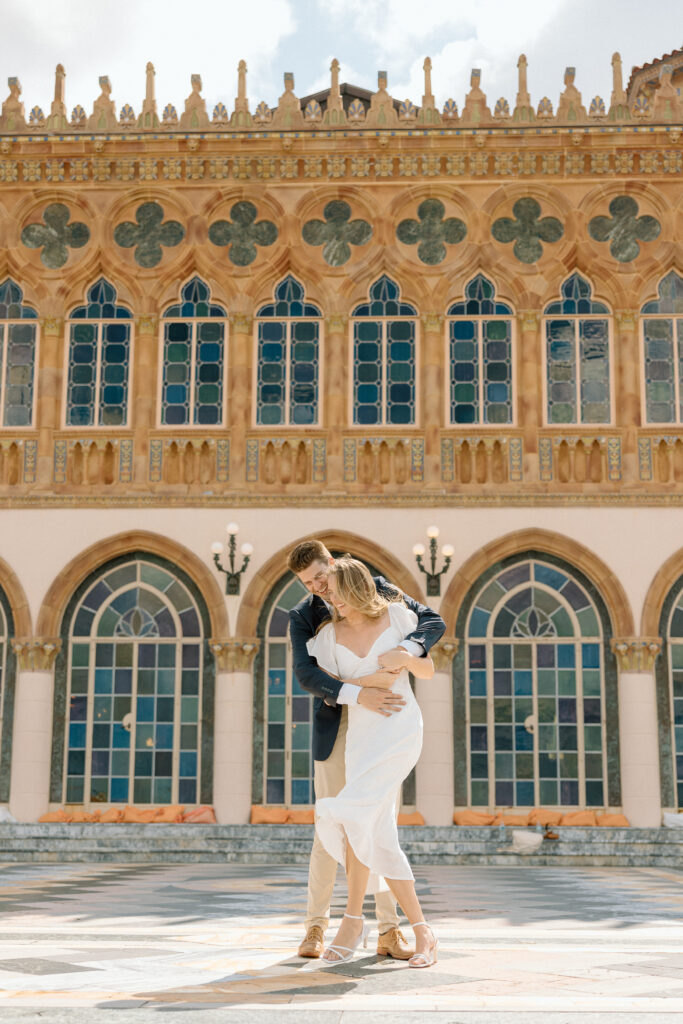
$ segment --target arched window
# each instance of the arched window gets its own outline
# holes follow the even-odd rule
[[[261,425],[280,425],[301,426],[316,425],[319,421],[319,377],[321,325],[321,312],[316,306],[305,301],[304,288],[291,276],[287,276],[275,289],[273,302],[262,306],[258,312],[257,334],[258,343],[256,399],[256,422]]]
[[[660,625],[665,642],[664,654],[656,661],[657,682],[661,697],[658,701],[660,712],[660,735],[662,739],[660,753],[662,776],[662,803],[683,811],[683,578],[680,578],[672,588],[664,602]]]
[[[15,656],[11,648],[10,640],[14,633],[14,625],[10,605],[4,592],[0,588],[0,804],[9,801],[10,790],[15,676]]]
[[[126,308],[117,304],[117,290],[102,277],[88,291],[86,304],[75,308],[70,314],[67,383],[66,426],[126,426],[128,417],[132,320],[132,313]]]
[[[206,613],[183,573],[154,556],[140,555],[121,560],[93,576],[68,615],[66,718],[62,791],[52,798],[70,803],[196,803],[199,798],[199,782],[211,765],[202,765],[202,755],[209,756],[201,734],[202,723],[213,703],[204,686]]]
[[[29,306],[23,305],[23,290],[9,278],[0,285],[0,423],[6,427],[24,427],[32,425],[34,396],[37,335],[37,312]]]
[[[312,726],[312,696],[298,684],[293,672],[287,633],[289,610],[306,596],[307,592],[299,580],[288,577],[275,600],[267,620],[265,651],[265,683],[263,697],[263,722],[264,776],[262,800],[265,804],[308,805],[314,803],[313,786],[313,766],[311,754]]]
[[[482,275],[477,275],[465,288],[465,301],[454,303],[448,310],[450,385],[449,417],[451,424],[492,424],[511,423],[513,419],[512,393],[512,309],[496,299],[494,285]]]
[[[353,424],[365,426],[406,425],[414,424],[416,419],[416,345],[417,311],[413,306],[401,300],[398,285],[384,274],[370,288],[368,302],[360,304],[353,311]]]
[[[549,425],[574,424],[598,424],[611,422],[609,312],[604,304],[593,300],[591,285],[576,272],[562,284],[560,300],[550,303],[545,312],[547,403],[547,421]]]
[[[604,807],[608,802],[605,716],[604,639],[599,610],[583,584],[567,572],[537,558],[527,558],[486,578],[475,595],[466,621],[467,651],[466,655],[469,779],[469,804],[481,807]]]
[[[216,425],[224,422],[225,364],[225,340],[227,313],[222,307],[210,302],[210,289],[200,278],[194,277],[181,289],[181,302],[167,309],[163,315],[163,357],[161,419],[162,425]]]
[[[646,418],[648,423],[683,423],[683,278],[672,270],[659,284],[658,299],[645,304],[641,309],[643,338]]]

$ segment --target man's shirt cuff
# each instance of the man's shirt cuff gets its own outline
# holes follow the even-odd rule
[[[402,648],[408,652],[409,654],[419,658],[424,657],[426,653],[424,647],[419,642],[407,639],[403,639],[399,645]]]
[[[345,704],[350,705],[357,704],[360,691],[360,687],[353,684],[343,683],[336,698],[336,704]]]

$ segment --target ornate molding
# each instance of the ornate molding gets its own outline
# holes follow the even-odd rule
[[[325,320],[325,325],[328,332],[344,332],[348,323],[348,315],[344,314],[329,314]]]
[[[637,672],[648,673],[653,671],[655,661],[662,648],[662,640],[658,637],[626,637],[624,638],[612,638],[610,642],[611,649],[616,656],[620,672]]]
[[[238,314],[237,313],[229,315],[229,322],[233,331],[237,333],[251,333],[253,322],[253,316],[246,314]]]
[[[523,311],[518,314],[519,327],[523,331],[536,331],[540,322],[541,314],[536,311]]]
[[[443,639],[430,650],[430,654],[434,663],[436,672],[444,673],[449,671],[453,660],[459,649],[459,639],[452,637]]]
[[[44,335],[55,335],[59,336],[62,333],[64,325],[64,319],[57,317],[45,317],[40,321],[42,331]]]
[[[139,334],[155,334],[158,328],[159,318],[156,314],[141,315],[136,322],[136,327]]]
[[[637,310],[617,310],[615,313],[615,320],[618,327],[622,330],[635,330],[637,326],[639,314]]]
[[[425,331],[440,331],[444,322],[444,315],[432,312],[429,312],[422,314],[421,319],[422,326]]]
[[[209,639],[209,647],[216,659],[218,671],[230,673],[244,671],[250,671],[254,658],[260,646],[261,642],[259,638],[233,639],[223,640]]]
[[[19,671],[44,671],[52,669],[57,655],[61,648],[62,642],[60,638],[17,638],[11,640],[12,648],[17,659]]]

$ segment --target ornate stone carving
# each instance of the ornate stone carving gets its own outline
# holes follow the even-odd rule
[[[137,127],[143,129],[153,129],[159,127],[155,94],[155,72],[154,65],[149,61],[146,66],[146,92],[140,117],[138,118]]]
[[[22,89],[20,81],[16,76],[8,77],[9,95],[2,105],[2,115],[0,119],[0,126],[3,131],[10,132],[22,131],[26,128],[25,111],[24,105],[20,99]]]
[[[392,98],[387,90],[388,77],[386,71],[378,71],[378,91],[371,96],[370,107],[367,113],[366,127],[379,127],[384,128],[397,126],[399,122],[398,115],[394,107]]]
[[[62,203],[52,203],[43,210],[43,224],[28,224],[22,231],[21,238],[24,245],[30,248],[41,248],[41,263],[51,269],[58,269],[68,261],[68,248],[82,248],[90,240],[90,230],[84,222],[69,223],[71,214],[68,206]]]
[[[253,319],[252,315],[235,313],[230,315],[229,320],[231,328],[235,333],[250,333],[252,329]]]
[[[619,670],[623,672],[652,672],[654,668],[654,663],[662,648],[662,640],[658,637],[645,638],[635,637],[628,637],[624,638],[611,638],[610,646],[617,659]]]
[[[341,333],[345,331],[348,323],[348,316],[345,314],[330,314],[326,319],[325,323],[328,332],[334,332]]]
[[[115,103],[111,98],[112,87],[108,76],[100,76],[99,81],[101,93],[94,103],[93,112],[88,119],[87,126],[90,131],[106,132],[118,128]]]
[[[18,666],[20,671],[46,671],[52,669],[57,655],[61,648],[62,642],[60,638],[17,638],[11,640],[12,649],[17,658]]]
[[[459,640],[454,637],[446,637],[437,643],[429,652],[434,663],[436,672],[449,672],[453,660],[459,648]]]
[[[159,319],[156,314],[148,314],[139,317],[136,325],[138,334],[155,334],[157,330]]]
[[[142,268],[152,268],[160,262],[163,256],[162,247],[175,247],[185,238],[185,228],[177,221],[164,221],[164,210],[160,204],[152,201],[141,204],[136,211],[135,216],[137,223],[125,222],[118,224],[114,231],[114,238],[117,244],[126,248],[135,247],[135,260]]]
[[[574,84],[575,72],[575,67],[566,67],[564,78],[565,90],[561,93],[557,113],[557,121],[561,123],[572,123],[587,120],[587,114],[586,109],[582,104],[581,94]]]
[[[285,90],[279,99],[277,109],[273,112],[272,127],[290,129],[303,128],[305,123],[301,110],[299,100],[294,93],[294,76],[292,72],[284,72],[284,79]]]
[[[261,643],[259,638],[233,639],[224,640],[209,639],[209,647],[217,662],[218,671],[231,673],[238,672],[247,672],[251,670],[252,663]]]
[[[180,128],[185,130],[190,129],[199,129],[209,127],[210,123],[206,108],[206,102],[201,95],[202,81],[200,74],[191,74],[191,81],[192,91],[185,101],[185,108],[180,120]]]
[[[481,69],[472,69],[471,74],[470,90],[467,94],[465,104],[462,111],[461,118],[461,122],[468,122],[475,125],[486,124],[491,121],[491,112],[486,103],[486,96],[480,88],[481,73]]]
[[[325,262],[330,266],[336,267],[341,266],[351,258],[351,245],[356,246],[364,245],[372,238],[372,226],[363,219],[350,220],[352,207],[344,200],[333,200],[325,205],[323,212],[324,222],[317,219],[306,222],[302,229],[302,236],[305,242],[312,246],[323,246],[322,253]]]
[[[238,94],[235,100],[235,107],[230,122],[232,128],[240,128],[247,127],[253,124],[253,119],[250,113],[247,92],[246,78],[247,74],[247,65],[244,60],[240,60],[238,67]],[[214,111],[214,120],[216,119]]]

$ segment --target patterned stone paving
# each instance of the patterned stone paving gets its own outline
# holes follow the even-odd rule
[[[181,1012],[183,1024],[216,1019],[234,1024],[289,1022],[300,1024],[412,1024],[427,1020],[453,1024],[591,1024],[600,1020],[622,1024],[666,1024],[683,1021],[683,870],[639,869],[443,866],[418,869],[418,885],[427,917],[433,922],[441,943],[438,966],[418,973],[402,963],[376,957],[373,944],[350,964],[330,967],[296,958],[305,898],[305,870],[302,866],[192,865],[20,865],[0,866],[0,1023],[31,1021],[136,1024],[164,1020],[163,1014]],[[335,893],[335,914],[341,913],[342,886]]]

